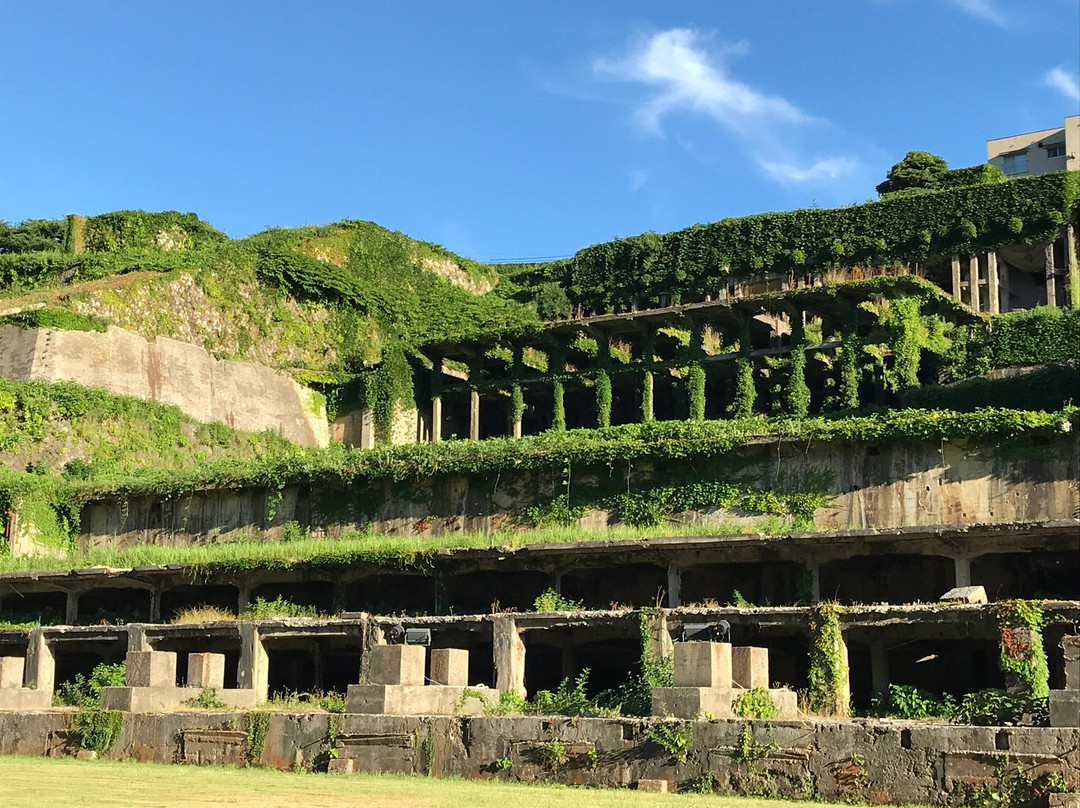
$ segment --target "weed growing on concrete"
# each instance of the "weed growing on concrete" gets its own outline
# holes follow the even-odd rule
[[[246,734],[244,749],[245,760],[249,766],[257,765],[265,748],[266,738],[272,722],[272,714],[267,712],[251,712],[244,715],[244,727]]]
[[[694,740],[694,725],[690,722],[665,722],[644,729],[644,735],[667,752],[678,764],[686,763],[691,751]]]
[[[198,695],[189,699],[184,702],[185,706],[198,709],[207,710],[222,710],[227,709],[226,703],[219,697],[215,688],[209,687],[204,687]]]
[[[748,690],[737,697],[733,703],[733,709],[736,715],[746,718],[771,719],[775,717],[779,711],[767,688],[759,687]]]
[[[109,751],[123,729],[124,715],[123,711],[92,708],[69,714],[67,715],[68,737],[79,749],[93,751],[101,755]]]

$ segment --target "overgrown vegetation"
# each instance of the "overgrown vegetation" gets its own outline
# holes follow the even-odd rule
[[[846,717],[849,712],[848,666],[844,654],[844,644],[839,618],[841,607],[836,603],[824,601],[811,608],[810,617],[811,638],[808,700],[810,709],[818,714],[833,717]]]

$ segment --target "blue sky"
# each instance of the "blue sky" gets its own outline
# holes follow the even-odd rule
[[[484,261],[563,256],[596,241],[756,212],[866,201],[886,172],[908,149],[932,150],[956,168],[985,161],[985,139],[1060,125],[1064,116],[1080,112],[1080,3],[1076,0],[921,0],[589,1],[273,2],[0,2],[0,219],[11,221],[131,208],[191,210],[236,238],[272,226],[319,224],[343,218],[368,219]]]

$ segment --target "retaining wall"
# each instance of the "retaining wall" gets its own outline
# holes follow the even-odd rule
[[[693,737],[688,757],[681,765],[648,735],[659,719],[535,717],[416,717],[274,713],[257,764],[283,769],[326,767],[333,748],[335,769],[350,760],[355,771],[562,783],[606,787],[634,787],[642,780],[663,780],[683,789],[711,773],[719,790],[877,802],[960,803],[972,788],[995,784],[998,765],[1021,766],[1032,775],[1059,770],[1072,785],[1080,781],[1080,729],[968,727],[897,721],[701,721],[680,723],[677,728]],[[248,737],[244,713],[186,713],[126,714],[123,729],[108,757],[164,762],[243,765]],[[0,713],[0,754],[72,754],[64,712],[49,712]],[[746,739],[762,746],[748,756]]]

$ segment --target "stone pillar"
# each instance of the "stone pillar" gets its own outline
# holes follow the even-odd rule
[[[991,251],[986,254],[987,267],[988,305],[990,314],[997,314],[1001,313],[1000,306],[1000,292],[998,272],[997,257],[995,252]]]
[[[373,414],[370,408],[363,408],[361,411],[361,420],[360,449],[370,449],[375,447],[375,434]]]
[[[961,274],[960,257],[954,254],[951,259],[952,271],[952,295],[959,303],[962,299]]]
[[[669,565],[667,572],[668,589],[667,590],[667,608],[677,608],[682,605],[681,598],[681,568],[675,565]]]
[[[888,651],[882,641],[872,642],[870,651],[871,661],[872,692],[883,694],[888,693],[889,681]]]
[[[654,420],[654,386],[655,380],[652,371],[645,371],[643,375],[642,404],[642,422],[650,422]]]
[[[1056,306],[1056,277],[1054,264],[1053,247],[1053,240],[1045,247],[1045,277],[1047,297],[1047,306]]]
[[[441,396],[433,396],[432,401],[431,428],[431,442],[441,442],[442,413],[442,401]]]
[[[471,440],[479,440],[480,436],[480,395],[478,391],[474,389],[470,391],[470,419],[469,436]]]
[[[449,648],[431,649],[430,656],[431,684],[436,685],[463,687],[468,687],[468,651],[464,649]]]
[[[24,676],[24,686],[33,686],[42,691],[53,692],[55,688],[55,659],[53,650],[46,637],[43,629],[39,627],[31,630],[28,641],[26,662]]]
[[[494,615],[493,620],[493,648],[496,677],[495,688],[501,691],[508,691],[516,693],[522,697],[526,696],[525,681],[525,658],[526,650],[513,617],[508,615]]]
[[[80,594],[78,591],[71,590],[67,592],[65,604],[65,623],[68,625],[77,625]]]
[[[127,632],[128,644],[127,653],[153,650],[147,639],[146,634],[145,625],[141,624],[129,624]]]
[[[522,387],[520,383],[516,383],[512,386],[511,395],[511,405],[510,409],[511,431],[512,437],[517,438],[522,437],[522,412],[517,412],[517,402],[521,402],[521,409],[523,412],[524,406],[524,395]]]
[[[969,261],[969,276],[970,304],[972,309],[977,312],[981,311],[981,298],[979,286],[979,262],[977,256],[972,256]]]
[[[249,605],[251,601],[252,589],[252,584],[248,583],[241,583],[238,587],[237,615],[242,615]]]
[[[258,703],[264,702],[269,698],[268,681],[269,660],[257,624],[241,621],[239,625],[241,640],[241,651],[238,669],[238,688],[243,689],[251,689],[255,691],[255,698]]]
[[[809,563],[808,568],[811,580],[810,583],[810,594],[811,604],[819,603],[821,599],[820,580],[820,565],[817,561]]]
[[[176,652],[150,651],[127,652],[125,659],[125,684],[129,687],[176,687],[177,657]]]
[[[150,607],[149,622],[154,623],[158,623],[162,622],[161,615],[161,591],[160,587],[154,587],[150,592]]]
[[[1069,305],[1075,309],[1080,307],[1080,256],[1078,256],[1076,234],[1074,226],[1070,224],[1065,227],[1066,271],[1067,269],[1066,281],[1069,301]]]
[[[674,645],[668,625],[666,612],[656,610],[649,613],[647,617],[647,629],[649,635],[646,652],[656,659],[662,659],[673,654]]]
[[[971,586],[971,562],[970,558],[954,558],[955,581],[954,586],[958,588]]]

